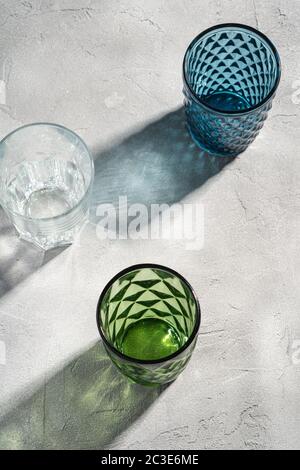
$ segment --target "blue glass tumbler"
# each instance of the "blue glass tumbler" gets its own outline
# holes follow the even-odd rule
[[[275,47],[267,37],[252,27],[239,24],[222,24],[213,27],[199,34],[190,44],[185,54],[183,63],[184,101],[188,127],[195,142],[206,151],[222,156],[235,156],[243,152],[255,138],[261,129],[269,111],[280,79],[281,68],[279,55]]]

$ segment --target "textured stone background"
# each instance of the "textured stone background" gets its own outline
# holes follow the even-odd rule
[[[96,162],[96,182],[92,205],[127,194],[131,202],[201,202],[205,209],[205,244],[201,251],[186,251],[184,241],[97,240],[94,219],[83,231],[78,243],[64,251],[45,254],[18,240],[2,212],[0,226],[0,448],[144,448],[155,449],[240,448],[300,448],[300,326],[299,259],[300,251],[299,132],[300,98],[296,91],[300,86],[300,0],[176,0],[127,1],[104,0],[41,0],[21,1],[9,0],[0,4],[0,71],[0,127],[1,137],[18,126],[35,121],[55,121],[77,131],[92,149]],[[259,28],[274,41],[282,57],[283,77],[269,118],[260,136],[244,154],[228,165],[204,155],[196,149],[186,134],[182,118],[181,63],[185,48],[196,34],[210,25],[229,21],[242,22]],[[101,290],[110,277],[127,265],[143,261],[163,263],[178,270],[190,280],[200,298],[203,320],[197,348],[188,368],[176,382],[164,390],[148,389],[129,384],[110,364],[99,341],[95,323],[95,305]]]

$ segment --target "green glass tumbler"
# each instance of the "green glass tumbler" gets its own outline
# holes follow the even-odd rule
[[[140,264],[127,268],[115,276],[105,287],[100,297],[97,308],[97,322],[100,334],[107,352],[113,362],[122,373],[134,381],[143,385],[156,385],[168,383],[176,379],[186,366],[196,345],[201,316],[199,302],[190,284],[179,274],[169,268],[154,264]]]

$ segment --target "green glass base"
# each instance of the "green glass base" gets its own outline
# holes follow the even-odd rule
[[[130,325],[123,338],[121,346],[121,351],[128,356],[140,360],[157,360],[169,356],[178,350],[181,346],[180,338],[173,327],[168,323],[162,320],[153,318],[146,318]]]
[[[124,371],[120,371],[126,376],[130,383],[135,384],[136,384],[148,387],[158,387],[163,385],[160,383],[147,382],[142,380],[139,380],[135,378],[133,378],[128,375],[124,374]]]

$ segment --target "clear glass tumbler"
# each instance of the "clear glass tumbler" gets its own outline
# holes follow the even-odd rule
[[[78,135],[64,127],[56,124],[42,123],[37,123],[20,127],[8,135],[0,142],[0,203],[10,218],[21,238],[33,243],[45,250],[72,243],[74,237],[86,219],[88,214],[89,202],[94,175],[94,166],[92,157],[86,145]]]
[[[196,295],[187,281],[179,274],[169,268],[153,264],[142,264],[127,268],[114,277],[104,289],[100,297],[97,309],[97,324],[106,349],[109,356],[122,373],[138,383],[145,385],[155,385],[167,383],[174,380],[185,368],[191,356],[195,346],[200,325],[200,308]]]
[[[272,103],[280,78],[281,69],[279,56],[275,47],[267,37],[252,27],[238,24],[221,24],[204,31],[195,38],[189,46],[186,52],[183,63],[184,100],[188,126],[191,134],[196,143],[202,148],[210,152],[224,156],[235,156],[244,151],[255,138],[262,127]]]

